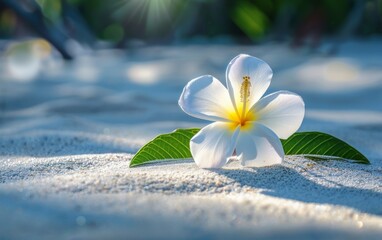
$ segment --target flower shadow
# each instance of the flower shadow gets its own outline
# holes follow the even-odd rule
[[[261,190],[261,193],[270,196],[299,201],[307,203],[330,204],[353,208],[359,211],[371,214],[382,215],[382,206],[381,201],[382,197],[382,193],[368,189],[364,189],[352,187],[344,186],[338,183],[326,179],[325,176],[311,174],[317,181],[311,180],[294,169],[284,166],[274,166],[270,167],[253,169],[217,169],[212,171],[233,180],[243,186],[246,186],[254,189]],[[318,182],[326,182],[327,186],[316,183]]]

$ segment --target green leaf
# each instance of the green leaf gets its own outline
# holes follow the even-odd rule
[[[369,164],[368,159],[358,151],[348,144],[343,141],[328,134],[317,132],[300,132],[294,134],[286,140],[281,140],[284,149],[285,155],[303,155],[312,160],[344,160],[356,163]],[[168,134],[159,135],[140,149],[133,158],[130,163],[130,167],[132,167],[148,163],[155,161],[187,159],[192,157],[189,146],[190,139],[201,129],[192,128],[194,129],[180,129]]]
[[[190,150],[189,144],[190,140],[200,129],[178,129],[171,133],[165,134],[160,135],[155,138],[142,147],[134,156],[130,163],[130,167],[132,167],[159,160],[175,160],[191,158],[192,156]]]
[[[299,132],[294,134],[285,140],[281,140],[284,149],[285,155],[303,155],[310,156],[311,159],[315,157],[315,158],[337,160],[348,160],[355,163],[370,164],[369,160],[357,150],[345,142],[328,134],[319,132]],[[317,156],[325,156],[323,157],[319,157]]]

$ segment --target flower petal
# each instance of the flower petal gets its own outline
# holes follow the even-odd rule
[[[203,168],[221,168],[227,161],[228,157],[232,156],[234,149],[238,133],[238,128],[234,131],[230,130],[230,126],[229,123],[219,122],[214,123],[210,124],[203,128],[191,139],[190,143],[190,147],[192,155],[198,167]]]
[[[276,134],[266,127],[258,123],[254,123],[254,126],[248,131],[241,131],[238,138],[236,146],[236,150],[238,157],[241,162],[243,166],[254,167],[260,167],[272,165],[281,163],[284,157],[284,153],[280,139],[278,138]]]
[[[243,82],[243,77],[247,76],[250,77],[250,85],[248,97],[247,110],[251,108],[263,95],[269,87],[273,74],[272,70],[268,64],[258,58],[243,54],[240,54],[231,61],[228,66],[226,72],[226,77],[227,85],[231,99],[235,106],[240,113],[240,102],[242,102],[242,95],[241,91]]]
[[[206,120],[215,121],[228,121],[228,113],[235,112],[227,90],[222,83],[212,76],[208,75],[205,75],[192,80],[185,86],[181,95],[178,102],[182,110],[188,114],[194,117]]]
[[[257,122],[260,123],[269,128],[277,134],[279,138],[286,139],[298,130],[303,120],[305,111],[304,102],[302,98],[298,95],[294,93],[286,91],[278,91],[265,97],[261,99],[255,104],[251,110],[257,117]]]

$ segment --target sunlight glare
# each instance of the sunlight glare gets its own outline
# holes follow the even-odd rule
[[[144,21],[145,25],[145,30],[144,28],[146,34],[154,34],[161,30],[165,26],[172,23],[175,8],[180,2],[179,0],[132,0],[128,1],[126,0],[122,0],[117,3],[118,8],[115,12],[116,16],[122,17],[126,17],[130,21],[139,22]]]

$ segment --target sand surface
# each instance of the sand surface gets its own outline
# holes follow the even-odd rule
[[[382,51],[381,39],[371,39],[363,41],[354,41],[342,44],[337,55],[324,55],[326,45],[314,53],[306,49],[290,50],[286,45],[272,44],[261,46],[228,46],[220,45],[161,47],[146,47],[125,52],[100,51],[81,57],[71,64],[50,60],[43,63],[44,70],[36,79],[29,81],[16,81],[6,74],[4,67],[0,67],[0,120],[0,239],[59,239],[145,239],[149,238],[170,239],[241,238],[282,239],[379,239],[382,233],[382,56],[375,54]],[[348,142],[369,158],[371,165],[362,165],[339,161],[315,162],[302,157],[288,156],[282,165],[255,169],[244,169],[234,163],[221,170],[199,170],[192,160],[160,163],[129,169],[129,161],[141,146],[158,134],[172,131],[177,128],[200,127],[207,123],[187,116],[178,108],[177,101],[183,87],[190,79],[205,74],[211,74],[224,81],[226,64],[239,53],[246,53],[265,59],[274,70],[274,78],[268,93],[280,90],[294,91],[304,97],[307,113],[300,131],[313,130],[327,132]]]

